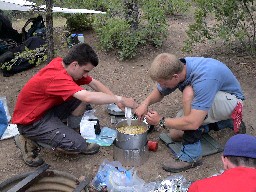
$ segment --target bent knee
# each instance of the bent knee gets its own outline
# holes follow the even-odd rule
[[[169,133],[169,135],[173,141],[182,141],[183,137],[184,131],[171,129]]]

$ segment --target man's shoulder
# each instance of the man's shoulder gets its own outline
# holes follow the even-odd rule
[[[67,75],[66,71],[65,71],[63,66],[62,63],[62,58],[58,57],[56,58],[55,58],[49,63],[38,72],[39,76],[50,77],[58,75]]]
[[[49,64],[45,66],[47,67],[52,66],[58,67],[62,66],[62,61],[64,60],[60,57],[57,57],[55,58],[48,63]]]
[[[214,176],[213,176],[199,180],[196,181],[192,183],[190,187],[188,192],[198,192],[211,191],[217,187],[215,186],[219,186],[222,182],[223,183],[222,175],[216,175]]]

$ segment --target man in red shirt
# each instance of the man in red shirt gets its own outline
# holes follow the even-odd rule
[[[220,175],[214,176],[194,182],[189,188],[188,192],[256,192],[256,137],[251,135],[243,134],[237,134],[229,139],[226,144],[224,150],[222,158],[223,163],[225,171]]]
[[[127,107],[134,108],[138,105],[132,98],[128,98],[115,95],[104,84],[88,75],[88,73],[98,65],[98,57],[94,50],[89,45],[82,43],[72,47],[64,58],[56,58],[43,68],[28,81],[19,94],[12,118],[12,122],[16,124],[21,135],[15,137],[16,144],[21,150],[25,163],[30,166],[40,166],[44,161],[38,155],[37,146],[35,143],[45,144],[53,148],[71,153],[93,154],[99,152],[99,145],[95,144],[88,144],[84,138],[73,129],[79,128],[79,124],[88,104],[106,104],[115,103],[121,108]],[[87,91],[80,85],[87,85],[95,91]],[[63,122],[66,118],[68,126]]]

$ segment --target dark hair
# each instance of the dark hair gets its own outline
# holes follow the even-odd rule
[[[97,66],[99,61],[98,58],[97,54],[95,52],[92,48],[92,47],[85,43],[81,43],[76,45],[75,45],[71,48],[67,54],[63,59],[63,61],[65,65],[69,65],[71,63],[75,61],[77,61],[80,66],[86,65],[87,63],[91,63],[92,65],[96,67]]]
[[[232,163],[236,166],[241,166],[252,167],[256,168],[256,159],[254,158],[245,157],[233,156],[226,156],[229,160]]]

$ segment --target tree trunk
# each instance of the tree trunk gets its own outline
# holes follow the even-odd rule
[[[46,4],[46,33],[47,49],[47,61],[49,62],[53,59],[54,55],[54,49],[53,32],[53,16],[52,12],[53,4],[53,0],[45,0]]]

